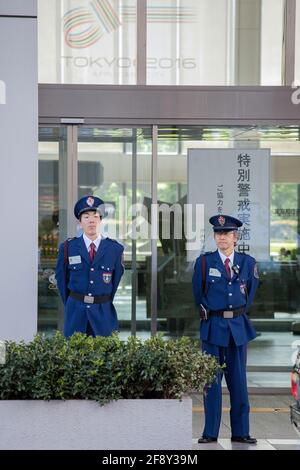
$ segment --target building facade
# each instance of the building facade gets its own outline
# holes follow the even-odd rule
[[[236,187],[236,175],[230,173],[223,177],[213,159],[218,155],[224,159],[231,149],[237,155],[251,155],[268,148],[270,165],[264,172],[256,161],[255,167],[268,198],[254,203],[245,192],[238,201],[247,227],[249,206],[260,206],[251,223],[253,240],[244,232],[243,248],[259,241],[254,227],[257,220],[266,231],[263,253],[260,257],[261,282],[251,314],[259,335],[252,345],[251,367],[256,368],[258,357],[265,357],[257,368],[289,370],[291,349],[300,320],[300,258],[299,245],[300,155],[299,132],[300,106],[300,0],[294,0],[132,0],[41,0],[36,2],[11,2],[10,10],[0,1],[2,47],[8,56],[0,60],[2,89],[6,88],[6,104],[0,105],[3,140],[1,183],[2,199],[16,198],[19,204],[17,215],[12,221],[12,233],[2,230],[2,247],[24,238],[24,246],[18,246],[19,271],[15,266],[7,268],[0,288],[5,299],[5,310],[0,314],[5,338],[30,338],[36,330],[50,334],[62,326],[63,314],[54,279],[54,271],[58,242],[79,233],[73,214],[74,200],[89,192],[107,201],[107,214],[103,226],[104,234],[118,238],[125,246],[125,274],[115,298],[123,337],[134,334],[146,337],[159,331],[174,337],[185,335],[198,338],[199,319],[194,307],[191,286],[193,259],[188,250],[186,207],[191,201],[191,184],[206,180],[214,185],[216,174],[230,186]],[[199,232],[213,209],[225,214],[231,209],[219,189],[214,202],[200,190],[198,202],[201,206]],[[199,176],[191,171],[190,149],[207,150],[207,162],[199,166]],[[284,354],[268,362],[269,347],[275,341],[284,347]],[[11,220],[11,204],[5,204],[3,221]],[[11,266],[10,250],[5,250],[4,265]],[[193,251],[199,253],[207,247],[201,240]],[[19,30],[18,39],[11,31],[11,21]],[[16,102],[14,109],[9,98],[11,86]],[[162,205],[170,209],[166,214],[160,210]],[[39,137],[34,133],[39,120]],[[16,298],[15,283],[20,287]],[[39,106],[34,106],[37,93]]]

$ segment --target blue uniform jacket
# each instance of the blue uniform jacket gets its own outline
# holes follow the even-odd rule
[[[84,241],[83,236],[68,240],[68,263],[66,267],[64,264],[64,244],[60,244],[56,270],[56,278],[59,291],[65,307],[65,312],[64,333],[66,337],[70,336],[75,332],[86,332],[87,324],[89,321],[96,335],[106,336],[110,335],[113,331],[118,329],[118,323],[116,311],[112,302],[124,270],[122,262],[123,246],[116,241],[108,238],[103,238],[101,241],[93,262],[92,263]],[[92,296],[101,295],[110,295],[112,300],[101,304],[87,304],[77,300],[69,296],[69,290],[85,295],[91,294]]]
[[[197,306],[203,305],[206,309],[213,310],[231,310],[244,307],[245,313],[232,319],[225,319],[222,317],[211,317],[207,320],[201,320],[200,331],[200,338],[203,340],[219,346],[228,346],[231,333],[237,346],[245,344],[256,337],[255,331],[246,313],[252,304],[258,284],[258,278],[256,262],[253,257],[235,252],[234,257],[233,264],[239,267],[239,274],[234,274],[229,282],[225,269],[218,251],[198,256],[195,265],[192,284],[195,301]],[[206,259],[206,293],[203,292],[202,279],[202,267],[201,259],[204,255]]]

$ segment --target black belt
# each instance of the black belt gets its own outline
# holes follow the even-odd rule
[[[214,316],[226,318],[228,319],[236,317],[242,315],[245,311],[245,307],[241,307],[243,308],[240,308],[232,310],[219,310],[215,311],[209,310],[209,316]]]
[[[229,319],[232,318],[240,316],[238,315],[243,315],[244,312],[245,314],[245,307],[240,307],[242,308],[237,308],[234,310],[207,310],[206,312],[206,316],[204,312],[200,310],[200,316],[201,320],[208,320],[209,317],[221,317]]]
[[[111,296],[109,295],[104,295],[92,296],[80,294],[75,292],[71,291],[69,295],[73,298],[77,300],[81,301],[88,304],[99,304],[111,301]]]

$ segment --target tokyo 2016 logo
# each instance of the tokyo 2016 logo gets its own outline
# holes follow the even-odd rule
[[[137,13],[135,4],[120,4],[117,11],[114,9],[109,0],[91,0],[86,7],[77,7],[67,11],[63,17],[64,36],[66,44],[72,48],[81,49],[94,45],[104,34],[113,32],[118,29],[122,24],[121,18],[125,22],[136,22]],[[171,4],[166,4],[162,7],[158,5],[149,5],[147,9],[147,23],[194,23],[196,20],[196,11],[190,7],[175,6]]]
[[[93,0],[89,3],[89,7],[78,7],[67,11],[63,18],[64,28],[64,35],[65,41],[70,47],[79,49],[89,47],[98,41],[105,33],[109,33],[117,29],[121,24],[120,20],[113,8],[108,0]]]

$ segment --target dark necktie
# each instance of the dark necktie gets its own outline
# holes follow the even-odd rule
[[[227,276],[230,281],[231,277],[231,269],[229,263],[230,263],[230,259],[228,258],[227,257],[224,263],[225,268],[227,275]]]
[[[92,262],[94,261],[96,250],[95,244],[93,242],[90,244],[89,251],[89,255]]]

